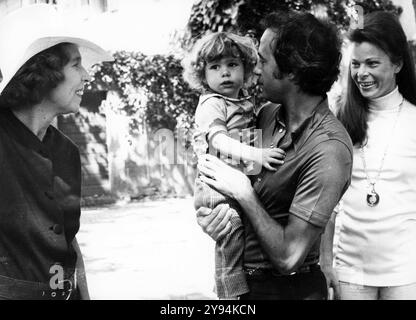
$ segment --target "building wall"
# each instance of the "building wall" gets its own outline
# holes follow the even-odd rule
[[[155,194],[186,195],[193,194],[193,185],[196,172],[192,157],[193,153],[186,142],[191,137],[183,132],[172,132],[166,129],[152,131],[143,120],[138,128],[131,129],[130,117],[110,107],[106,107],[106,128],[108,152],[108,163],[111,193],[119,197],[139,198],[144,195]],[[116,105],[119,98],[117,93],[110,91],[105,104]]]
[[[8,13],[9,12],[24,6],[39,3],[44,3],[56,5],[61,9],[67,12],[75,11],[81,11],[85,12],[89,14],[96,14],[105,12],[113,7],[113,3],[118,3],[118,1],[110,0],[0,0],[0,17]]]
[[[82,180],[82,197],[110,194],[110,183],[108,159],[108,154],[106,124],[106,116],[99,112],[100,103],[106,98],[107,92],[85,92],[83,98],[80,110],[77,114],[58,117],[57,127],[72,140],[79,148],[81,158]]]

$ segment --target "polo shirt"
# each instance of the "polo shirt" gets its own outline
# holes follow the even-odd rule
[[[285,124],[284,108],[279,105],[269,104],[265,106],[260,110],[257,120],[257,128],[262,129],[262,142],[263,148],[276,146],[285,150],[286,154],[283,165],[279,166],[276,172],[263,169],[259,175],[252,177],[253,187],[268,214],[278,223],[284,226],[288,223],[289,215],[293,215],[315,226],[324,230],[334,208],[350,184],[352,165],[352,143],[346,130],[329,109],[327,100],[323,99],[315,108],[313,113],[293,132],[288,131]],[[255,233],[250,223],[245,223],[246,229],[244,260],[244,266],[251,268],[272,268],[269,258],[262,249]],[[304,265],[315,263],[319,261],[320,236],[312,247],[305,260]]]
[[[77,147],[55,127],[49,126],[42,141],[28,128],[8,109],[0,109],[0,275],[22,280],[41,282],[48,282],[51,277],[50,270],[51,266],[58,264],[62,265],[66,271],[75,268],[76,258],[76,253],[71,244],[79,228],[80,208],[81,174],[80,155]]]

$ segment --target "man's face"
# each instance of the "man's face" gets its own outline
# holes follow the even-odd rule
[[[259,83],[262,93],[262,97],[272,102],[279,103],[282,101],[282,95],[285,93],[288,82],[289,81],[286,76],[282,76],[273,54],[274,49],[273,40],[276,36],[276,33],[270,29],[266,29],[260,41],[259,52],[260,60],[256,72],[260,74]]]

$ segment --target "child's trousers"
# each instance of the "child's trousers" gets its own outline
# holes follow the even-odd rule
[[[249,292],[245,274],[243,270],[244,234],[244,228],[239,214],[240,208],[234,200],[225,196],[207,185],[198,178],[195,180],[194,201],[195,208],[206,207],[213,209],[218,205],[224,203],[228,204],[234,209],[234,213],[231,218],[231,231],[221,239],[216,242],[215,251],[215,279],[216,293],[220,299],[226,298],[236,297]]]

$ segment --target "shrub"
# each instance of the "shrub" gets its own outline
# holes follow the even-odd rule
[[[131,129],[137,129],[143,117],[150,126],[153,131],[164,127],[173,130],[178,126],[190,129],[193,121],[193,116],[198,100],[198,94],[189,87],[182,77],[182,67],[179,59],[172,55],[162,55],[146,56],[141,53],[120,51],[114,53],[114,62],[97,65],[94,71],[93,80],[90,84],[89,90],[110,90],[118,93],[122,103],[111,107],[131,118]]]

